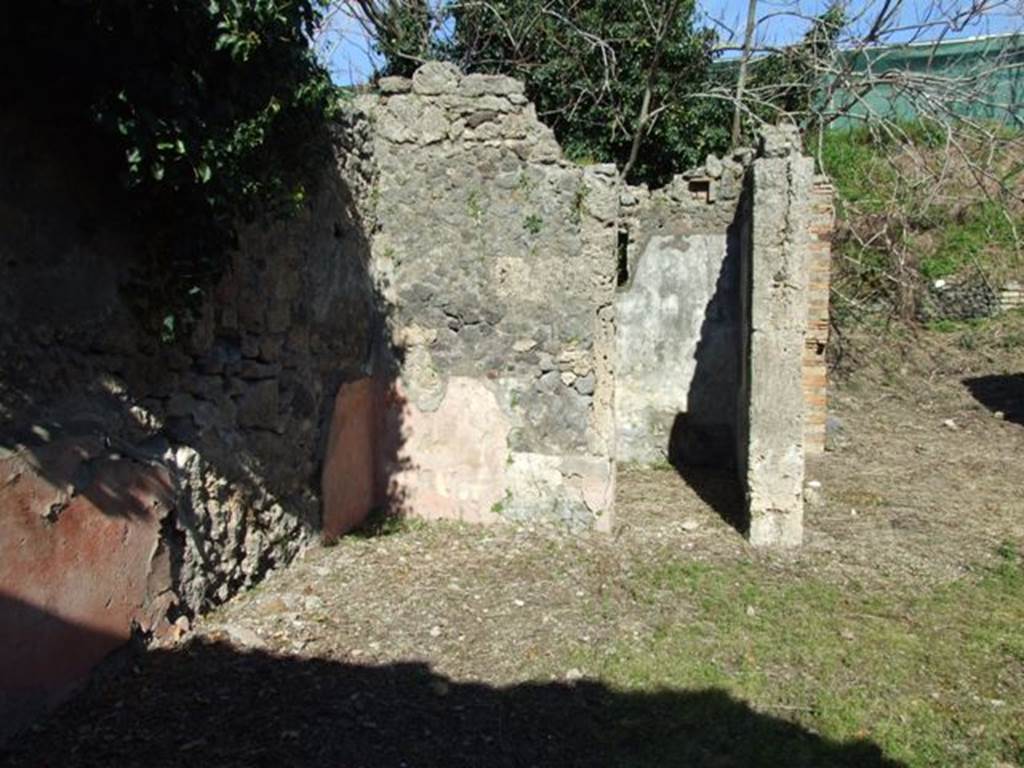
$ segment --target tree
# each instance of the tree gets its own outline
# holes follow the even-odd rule
[[[346,0],[343,4],[351,18],[355,19],[372,38],[376,52],[385,58],[385,70],[380,74],[410,76],[416,68],[430,58],[436,50],[436,39],[432,12],[426,0]]]
[[[311,51],[310,37],[322,11],[319,0],[40,0],[6,4],[0,24],[0,58],[12,92],[7,106],[11,113],[61,123],[67,135],[101,144],[110,176],[122,179],[139,234],[139,275],[132,292],[147,317],[163,324],[166,332],[183,321],[224,267],[239,219],[294,210],[307,194],[320,159],[313,152],[336,100],[335,90]]]
[[[467,72],[501,73],[523,80],[540,118],[553,128],[569,157],[617,164],[624,177],[658,184],[702,160],[709,150],[724,148],[729,138],[720,118],[726,107],[718,101],[694,96],[704,85],[712,55],[714,34],[694,26],[694,0],[639,0],[627,3],[616,0],[436,0],[342,0],[336,5],[360,25],[386,60],[380,74],[410,74],[426,57],[452,60]]]
[[[965,275],[993,286],[1024,259],[1024,211],[1019,182],[1024,171],[1024,105],[1019,101],[1024,74],[1024,44],[1020,35],[1024,19],[1020,0],[955,0],[951,3],[865,0],[831,7],[819,17],[807,17],[797,2],[777,4],[742,26],[761,31],[750,37],[715,19],[723,33],[722,52],[749,44],[749,84],[728,76],[709,84],[706,96],[732,103],[750,133],[763,123],[790,121],[801,126],[822,170],[836,178],[839,209],[833,287],[833,307],[856,316],[879,310],[910,320],[917,316],[925,280]],[[807,31],[799,43],[781,47],[764,40],[764,33],[784,17],[805,23]],[[1007,34],[953,43],[967,33],[988,32],[993,25]]]
[[[523,80],[541,118],[552,127],[570,156],[617,163],[624,177],[658,184],[703,159],[709,150],[722,148],[728,139],[727,128],[721,120],[722,105],[695,96],[702,88],[711,60],[714,38],[711,32],[694,28],[694,0],[640,0],[636,2],[561,0],[496,0],[482,3],[469,0],[452,6],[454,29],[448,54],[467,70],[508,74]]]

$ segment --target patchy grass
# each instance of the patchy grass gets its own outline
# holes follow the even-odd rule
[[[96,680],[79,697],[13,744],[7,765],[111,766],[146,761],[156,765],[453,766],[682,766],[791,768],[961,766],[1001,768],[1024,765],[1024,526],[1019,462],[1024,454],[1024,412],[1014,415],[1024,363],[1024,313],[939,334],[902,327],[892,344],[878,345],[877,333],[847,340],[871,350],[872,360],[834,384],[830,398],[833,450],[808,462],[808,478],[822,482],[820,505],[807,508],[805,546],[785,552],[754,552],[714,509],[719,496],[672,471],[619,467],[615,529],[611,535],[514,524],[484,528],[457,523],[381,522],[376,536],[345,536],[334,548],[314,548],[260,585],[196,621],[190,644],[148,650],[116,675]]]
[[[941,319],[929,322],[926,327],[929,331],[952,337],[953,344],[960,349],[969,352],[979,351],[983,353],[995,351],[1024,349],[1024,309],[1018,308],[995,317],[964,320]]]
[[[871,144],[869,135],[861,132],[829,132],[825,136],[820,153],[823,168],[832,179],[838,193],[839,212],[843,213],[845,204],[855,205],[866,212],[875,213],[883,211],[889,202],[898,178],[892,166],[886,162],[884,156]]]
[[[1016,252],[1015,227],[1018,234],[1024,234],[1024,218],[1016,217],[1016,221],[1009,215],[1005,207],[986,200],[962,210],[956,218],[950,219],[940,214],[936,244],[932,252],[920,260],[921,274],[930,279],[944,278],[969,267],[975,267],[1002,275],[1019,264]]]
[[[400,513],[389,512],[385,507],[377,507],[372,509],[363,524],[348,535],[361,539],[386,537],[409,532],[422,527],[426,524],[423,520]],[[338,542],[329,542],[330,547]]]
[[[1008,543],[1000,549],[1000,565],[935,589],[881,592],[853,581],[844,588],[810,577],[797,583],[773,576],[769,569],[749,563],[726,566],[679,562],[654,563],[636,575],[637,598],[649,605],[678,605],[644,638],[581,655],[578,663],[609,684],[631,690],[665,686],[686,689],[717,688],[748,702],[756,711],[790,717],[813,732],[838,742],[868,739],[878,744],[887,756],[912,766],[1021,764],[1024,757],[1024,571],[1016,548]]]

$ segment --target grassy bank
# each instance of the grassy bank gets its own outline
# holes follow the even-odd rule
[[[901,140],[884,140],[865,131],[827,132],[820,146],[811,146],[837,188],[837,230],[834,245],[834,318],[844,326],[871,314],[889,314],[907,319],[913,317],[915,296],[929,280],[971,278],[997,285],[1024,275],[1024,137],[1010,134],[999,139],[997,146],[975,139],[950,140],[917,126],[905,126]]]

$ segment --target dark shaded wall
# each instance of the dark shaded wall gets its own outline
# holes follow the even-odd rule
[[[8,730],[31,709],[25,701],[48,702],[134,631],[159,635],[182,631],[195,613],[224,600],[289,560],[314,538],[321,527],[320,470],[336,390],[341,382],[367,373],[372,342],[382,326],[368,270],[367,223],[355,200],[370,184],[360,124],[339,126],[333,140],[341,147],[306,209],[293,220],[247,224],[231,263],[189,337],[169,344],[144,331],[129,306],[141,248],[107,159],[42,115],[21,112],[0,122],[0,357],[0,594],[3,606],[25,604],[45,612],[60,622],[25,622],[19,613],[1,610],[0,719]],[[90,627],[108,641],[79,644],[50,630],[61,622]],[[59,657],[71,660],[25,693],[25,670],[41,670]]]

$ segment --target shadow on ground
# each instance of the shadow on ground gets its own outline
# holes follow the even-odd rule
[[[975,398],[991,412],[1002,412],[1006,421],[1024,425],[1024,373],[1017,374],[991,375],[964,379],[963,383]]]
[[[220,642],[194,642],[182,649],[153,651],[128,660],[118,671],[100,675],[77,697],[32,730],[14,738],[0,764],[12,766],[317,766],[858,766],[896,766],[871,742],[836,744],[787,721],[757,713],[721,690],[620,692],[597,682],[520,684],[505,688],[448,681],[420,662],[367,667],[317,658],[279,657],[257,651],[243,652]]]
[[[671,427],[666,456],[689,487],[726,522],[743,535],[748,530],[742,487],[736,474],[737,444],[742,416],[737,395],[742,383],[742,369],[744,321],[741,272],[741,259],[743,247],[742,214],[747,204],[740,203],[736,220],[728,227],[725,256],[716,279],[714,291],[705,308],[694,356],[695,367],[686,396],[687,412],[677,413]]]
[[[742,492],[734,470],[714,467],[692,466],[677,463],[676,470],[690,488],[727,523],[742,534],[746,534],[749,526],[746,514]]]

